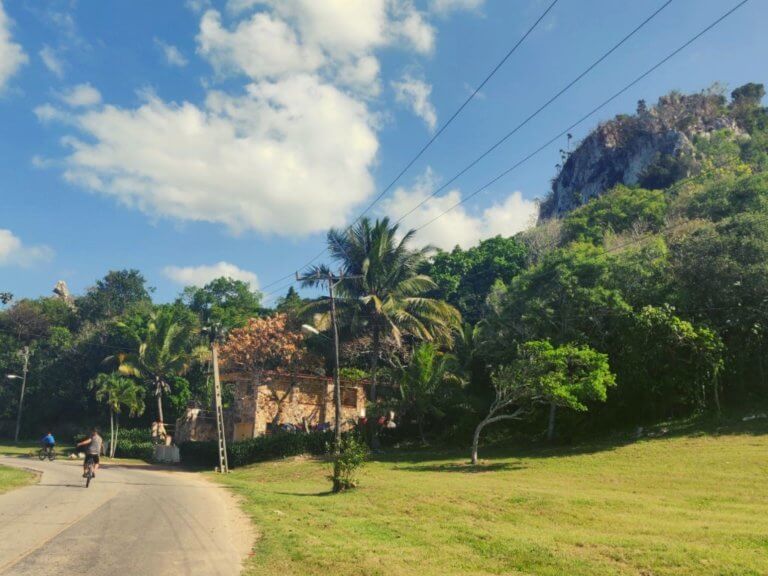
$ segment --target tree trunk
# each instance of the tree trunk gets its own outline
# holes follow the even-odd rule
[[[423,415],[421,415],[417,417],[417,419],[418,429],[422,445],[426,446],[428,444],[427,443],[424,432],[424,419]]]
[[[480,434],[482,430],[487,424],[490,420],[486,418],[486,419],[480,422],[476,428],[473,438],[471,461],[472,465],[474,466],[478,464],[478,449]]]
[[[472,449],[472,465],[477,465],[478,461],[478,449],[480,434],[484,427],[492,423],[503,420],[519,420],[524,412],[522,408],[519,408],[511,414],[506,414],[495,416],[491,414],[478,424],[474,433]]]
[[[378,362],[380,351],[380,329],[376,318],[373,327],[372,343],[371,374],[370,402],[376,402],[377,398],[377,374]]]
[[[547,440],[550,441],[554,440],[557,407],[555,403],[550,404],[550,409],[548,422],[547,435]]]
[[[110,406],[110,447],[109,454],[110,458],[113,457],[114,451],[114,445],[116,440],[115,436],[114,419],[114,409]]]
[[[721,416],[721,408],[719,394],[719,385],[717,372],[713,377],[713,398],[715,405],[718,418]]]
[[[157,404],[159,423],[164,424],[164,420],[162,400],[162,385],[158,380],[156,391]]]
[[[113,459],[116,455],[116,450],[118,445],[119,427],[119,414],[116,414],[115,419],[115,440],[112,455]]]

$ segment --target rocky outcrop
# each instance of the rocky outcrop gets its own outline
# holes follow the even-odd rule
[[[649,167],[663,157],[695,159],[694,141],[698,137],[706,137],[716,131],[726,129],[738,135],[740,131],[735,121],[728,116],[725,98],[719,93],[706,92],[701,94],[687,95],[673,93],[661,98],[655,107],[647,108],[642,100],[638,105],[637,115],[621,116],[600,125],[570,154],[553,182],[551,194],[541,205],[540,218],[560,217],[618,184],[633,185],[638,184]]]

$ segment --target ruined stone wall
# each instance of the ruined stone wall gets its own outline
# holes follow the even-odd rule
[[[265,434],[271,424],[291,424],[301,427],[306,423],[310,428],[325,423],[332,424],[335,412],[333,401],[333,381],[329,378],[312,376],[271,373],[261,375],[259,379],[240,374],[228,374],[222,378],[233,386],[234,400],[230,416],[233,430],[232,439],[239,440]],[[355,422],[364,410],[366,398],[364,384],[342,381],[342,417],[344,422]]]

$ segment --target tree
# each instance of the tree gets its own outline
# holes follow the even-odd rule
[[[76,300],[76,306],[82,318],[91,321],[115,318],[123,314],[131,308],[138,306],[151,306],[150,292],[154,289],[147,289],[145,278],[137,269],[110,271],[104,278],[97,281],[95,286],[89,289],[85,295]]]
[[[607,356],[586,346],[577,346],[570,344],[554,347],[547,341],[531,341],[521,345],[517,360],[511,365],[501,366],[492,377],[496,395],[487,415],[475,429],[472,448],[472,464],[476,465],[478,461],[478,446],[481,432],[487,425],[504,420],[519,420],[529,414],[536,405],[548,404],[580,411],[587,411],[587,401],[605,401],[608,387],[615,385],[615,379],[610,370]]]
[[[341,263],[343,275],[356,277],[340,283],[337,289],[341,297],[340,310],[347,309],[350,323],[363,328],[372,335],[372,345],[370,363],[371,385],[371,400],[375,401],[379,361],[382,345],[382,338],[389,333],[400,346],[403,335],[407,334],[421,340],[450,342],[453,328],[460,324],[460,313],[448,303],[426,296],[438,287],[429,276],[420,273],[430,249],[410,249],[409,245],[416,231],[412,230],[400,236],[398,224],[392,225],[387,217],[373,223],[365,217],[353,227],[343,230],[331,229],[327,236],[328,247],[333,259]]]
[[[523,270],[528,257],[528,249],[520,239],[497,236],[481,241],[477,246],[464,250],[458,246],[450,252],[437,251],[423,271],[431,277],[439,287],[432,295],[450,303],[460,311],[464,320],[473,323],[478,321],[484,316],[486,299],[494,282],[498,280],[508,282]]]
[[[731,92],[732,101],[735,106],[742,105],[755,106],[759,106],[766,93],[764,85],[757,83],[748,83],[737,88]]]
[[[425,418],[431,414],[440,415],[441,411],[438,406],[441,393],[445,392],[445,387],[450,384],[459,387],[462,381],[450,369],[450,365],[453,359],[450,355],[440,353],[434,343],[420,343],[415,349],[409,365],[397,367],[396,375],[404,406],[412,411],[417,423],[420,438],[423,444],[427,444],[424,432]]]
[[[119,416],[124,406],[129,412],[129,417],[138,416],[144,412],[143,388],[132,379],[123,377],[116,373],[100,373],[89,382],[89,388],[95,391],[97,401],[106,403],[110,413],[110,458],[115,457],[118,442],[119,430]]]
[[[250,319],[245,327],[232,330],[220,351],[222,362],[233,368],[250,374],[256,381],[258,387],[261,383],[263,373],[268,370],[296,370],[301,362],[307,358],[303,333],[289,329],[287,314],[278,314],[269,317]],[[275,389],[270,389],[278,408],[272,423],[277,423],[281,415],[282,405],[289,392],[280,397]]]
[[[150,315],[144,327],[137,329],[121,322],[120,326],[127,331],[127,335],[133,342],[133,350],[110,358],[119,361],[118,371],[123,375],[140,378],[148,384],[156,397],[159,422],[164,423],[162,396],[171,391],[170,383],[174,377],[182,375],[187,371],[191,355],[188,345],[189,336],[176,318],[171,309],[161,309]]]
[[[263,314],[264,310],[261,305],[261,293],[252,290],[247,282],[226,277],[222,277],[213,280],[201,288],[195,287],[189,287],[184,290],[181,299],[194,312],[198,314],[203,324],[216,324],[226,329],[244,326],[249,319]]]

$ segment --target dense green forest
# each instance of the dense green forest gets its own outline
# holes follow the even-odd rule
[[[659,154],[634,186],[619,184],[558,218],[542,219],[535,227],[510,238],[490,238],[473,247],[446,252],[414,249],[411,234],[404,235],[387,220],[358,222],[352,229],[329,231],[330,266],[362,277],[340,286],[341,356],[344,374],[372,379],[379,384],[378,405],[397,410],[400,437],[467,441],[498,393],[500,377],[530,350],[574,351],[573,355],[549,356],[576,374],[575,362],[588,351],[592,360],[604,358],[612,375],[605,398],[587,399],[572,411],[555,391],[512,427],[531,435],[553,434],[561,438],[620,430],[665,419],[763,403],[768,392],[768,110],[762,106],[763,85],[749,83],[727,97],[713,89],[699,96],[709,111],[732,120],[737,130],[725,128],[692,138],[694,147],[678,154]],[[84,294],[73,298],[7,299],[0,311],[0,374],[21,374],[23,348],[31,350],[23,436],[37,436],[50,426],[71,431],[94,422],[106,422],[109,407],[94,393],[99,374],[130,366],[121,376],[141,383],[146,409],[132,423],[144,425],[164,409],[166,422],[175,419],[187,405],[209,406],[207,339],[201,328],[213,325],[236,332],[252,318],[287,314],[287,329],[295,331],[305,321],[326,330],[327,300],[302,298],[293,288],[270,309],[245,283],[221,278],[202,288],[188,288],[171,304],[156,304],[140,270],[112,270]],[[8,380],[0,388],[0,435],[12,436],[18,404],[18,382]],[[327,340],[307,337],[304,369],[329,373]],[[633,115],[621,120],[631,139]]]

